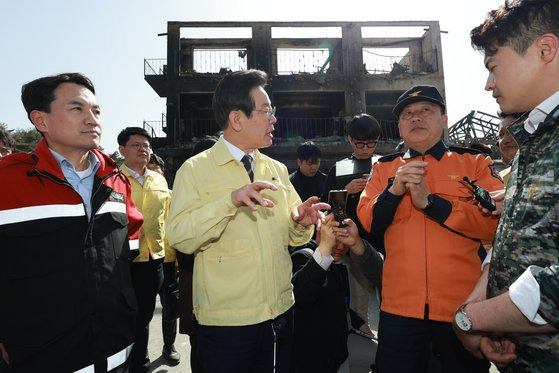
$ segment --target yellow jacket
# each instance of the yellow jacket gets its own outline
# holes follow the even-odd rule
[[[144,217],[144,222],[140,231],[139,250],[139,254],[134,260],[134,262],[148,262],[150,254],[153,259],[159,259],[165,257],[165,223],[170,205],[171,194],[166,181],[164,177],[154,171],[146,170],[143,186],[133,177],[123,163],[120,168],[123,173],[128,177],[132,187],[132,197],[138,209]]]
[[[278,187],[277,191],[264,190],[261,194],[275,203],[273,208],[258,207],[255,212],[246,207],[236,208],[231,199],[231,192],[249,183],[250,179],[241,162],[234,159],[221,138],[212,148],[187,160],[177,172],[168,221],[166,228],[170,245],[179,251],[195,255],[193,290],[194,313],[201,324],[227,326],[251,325],[274,318],[289,309],[294,303],[291,281],[292,266],[287,245],[300,245],[308,242],[314,232],[312,227],[305,228],[292,220],[290,211],[302,202],[289,180],[285,165],[255,151],[254,180],[269,181]]]

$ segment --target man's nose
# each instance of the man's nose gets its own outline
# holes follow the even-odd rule
[[[486,81],[485,88],[486,91],[490,91],[494,89],[495,85],[495,79],[492,73],[489,73]]]
[[[95,125],[100,126],[101,124],[101,120],[99,115],[91,111],[89,111],[86,118],[87,123],[91,125]]]

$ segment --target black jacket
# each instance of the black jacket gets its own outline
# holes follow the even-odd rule
[[[80,196],[65,179],[58,164],[42,139],[33,154],[14,154],[3,159],[0,163],[0,232],[0,339],[9,354],[11,372],[72,372],[94,364],[99,371],[107,370],[107,358],[126,350],[134,340],[135,315],[137,307],[129,271],[131,255],[129,239],[136,240],[143,219],[132,201],[129,183],[109,157],[97,151],[93,151],[101,163],[95,176],[92,194],[92,219],[88,219]]]
[[[347,315],[348,309],[346,303],[349,299],[349,291],[347,285],[347,273],[343,264],[334,264],[326,271],[319,266],[308,249],[302,249],[292,253],[293,273],[292,281],[294,288],[295,303],[294,324],[294,340],[292,354],[292,373],[335,373],[348,356],[347,342],[348,330]]]
[[[327,175],[319,171],[312,177],[308,177],[302,174],[298,168],[296,171],[289,175],[290,180],[297,192],[303,202],[310,197],[313,196],[321,197],[324,191]]]

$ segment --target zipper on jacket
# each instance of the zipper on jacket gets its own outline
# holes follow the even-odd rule
[[[429,288],[428,273],[429,275],[428,268],[429,268],[428,263],[427,232],[426,233],[427,223],[427,217],[424,213],[424,249],[425,271],[425,288],[426,292],[425,297],[425,305],[429,305]],[[422,154],[422,161],[426,161],[426,159],[425,154]],[[426,184],[425,178],[424,176],[424,181]],[[425,313],[424,316],[425,318]]]

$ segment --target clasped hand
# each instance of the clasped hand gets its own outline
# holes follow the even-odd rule
[[[425,175],[428,162],[422,161],[412,161],[398,168],[392,185],[389,189],[389,192],[394,195],[399,196],[410,193],[412,200],[412,202],[416,208],[422,209],[426,207],[428,202],[427,197],[430,193],[430,192],[425,181]]]

